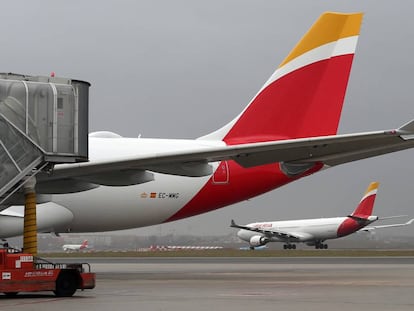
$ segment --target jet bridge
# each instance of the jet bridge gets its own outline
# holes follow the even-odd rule
[[[88,82],[57,77],[33,76],[9,73],[0,73],[0,206],[7,204],[7,199],[20,188],[25,180],[39,171],[52,168],[54,164],[81,162],[88,160],[88,95],[90,85]]]
[[[90,84],[87,82],[56,77],[32,76],[8,73],[2,73],[0,77],[0,211],[8,206],[17,202],[24,196],[24,226],[23,249],[33,255],[37,255],[36,194],[35,188],[36,182],[35,176],[38,172],[52,169],[55,164],[88,161],[88,95]]]

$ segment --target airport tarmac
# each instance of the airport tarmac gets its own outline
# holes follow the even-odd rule
[[[374,257],[352,258],[339,257],[317,258],[288,258],[256,258],[89,258],[92,268],[97,274],[97,286],[94,290],[78,291],[72,298],[57,298],[51,293],[21,294],[16,298],[10,298],[0,295],[0,310],[14,311],[19,310],[65,311],[82,310],[167,310],[171,311],[204,310],[316,310],[321,311],[330,310],[414,310],[414,257]],[[66,259],[71,262],[83,259]]]

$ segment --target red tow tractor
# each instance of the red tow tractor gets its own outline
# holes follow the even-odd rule
[[[95,273],[91,273],[89,264],[85,263],[53,263],[43,259],[36,257],[29,253],[20,252],[13,248],[6,247],[0,249],[0,291],[9,296],[14,296],[21,292],[53,291],[57,297],[69,297],[73,295],[77,289],[93,289],[95,286]]]

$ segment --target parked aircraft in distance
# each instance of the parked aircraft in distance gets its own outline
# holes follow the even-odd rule
[[[88,242],[89,241],[85,240],[80,244],[66,244],[62,246],[62,249],[66,252],[75,251],[79,251],[84,250],[88,248]]]
[[[56,165],[50,173],[39,173],[36,178],[38,228],[39,232],[98,232],[143,227],[172,221],[204,213],[252,198],[329,167],[353,161],[414,147],[414,120],[394,130],[336,135],[352,63],[362,20],[362,14],[323,13],[283,61],[249,104],[237,117],[220,129],[195,140],[127,138],[108,132],[91,133],[89,141],[89,162],[73,164]],[[22,193],[12,196],[1,208],[5,210],[0,214],[0,238],[22,235],[23,227],[23,197]]]
[[[403,226],[411,224],[414,220],[412,219],[406,223],[375,226],[366,227],[375,221],[380,220],[401,217],[401,216],[380,217],[372,215],[373,209],[378,187],[378,182],[373,182],[369,186],[359,204],[355,210],[351,215],[344,217],[327,218],[309,219],[252,223],[244,226],[238,225],[232,219],[231,227],[240,229],[237,233],[239,238],[249,243],[251,249],[260,246],[265,245],[270,242],[284,242],[284,249],[296,249],[296,243],[305,243],[310,246],[315,246],[316,249],[327,249],[329,245],[322,243],[329,239],[335,239],[346,236],[358,231],[370,231],[381,228]]]

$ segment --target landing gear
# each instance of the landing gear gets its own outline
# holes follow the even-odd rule
[[[315,244],[315,249],[328,249],[328,245],[327,244],[319,243],[321,242]]]
[[[283,247],[285,249],[296,249],[296,245],[294,244],[284,244]]]
[[[13,297],[17,296],[18,292],[4,292],[4,294],[8,297]]]

